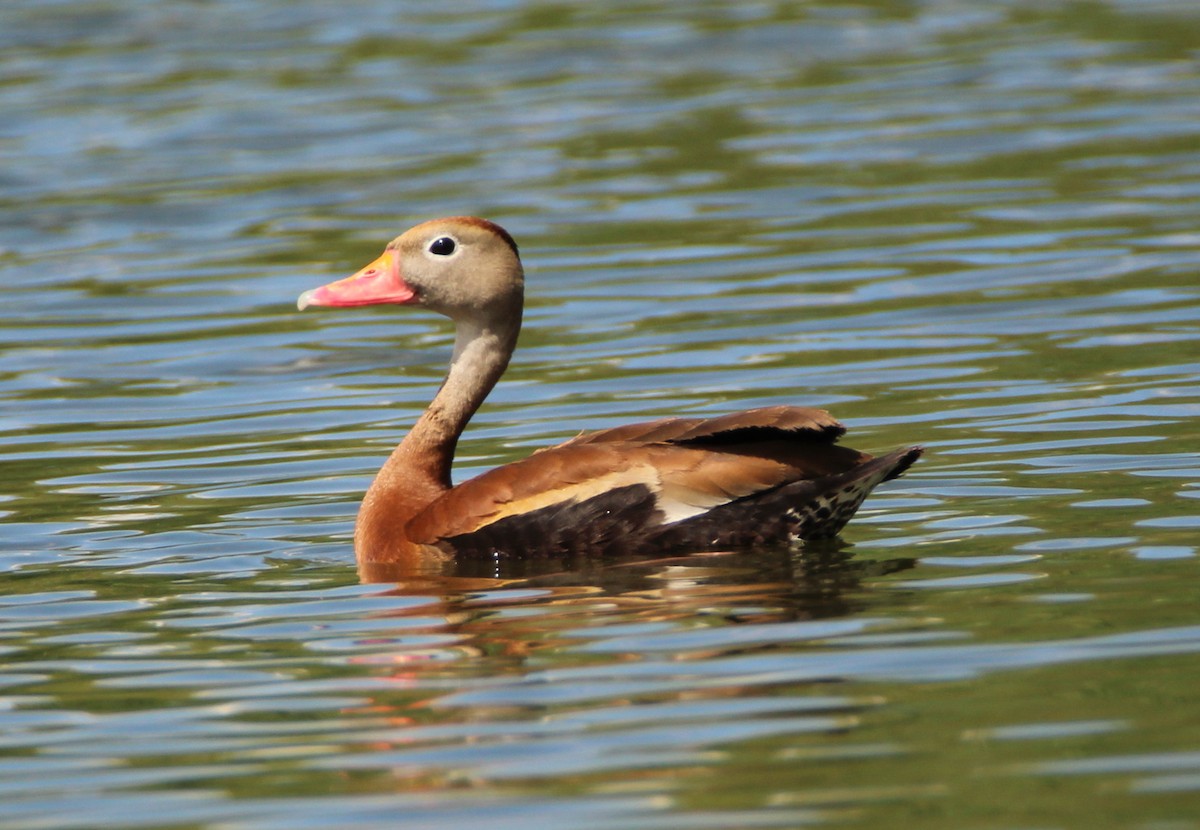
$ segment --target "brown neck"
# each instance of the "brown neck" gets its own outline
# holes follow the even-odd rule
[[[404,527],[418,512],[451,487],[451,468],[458,439],[468,422],[506,369],[520,331],[520,315],[519,311],[503,319],[483,324],[458,320],[453,355],[448,373],[436,396],[408,434],[392,453],[369,488],[360,509],[355,531],[355,550],[359,559],[381,559],[399,555],[399,549],[406,545]]]

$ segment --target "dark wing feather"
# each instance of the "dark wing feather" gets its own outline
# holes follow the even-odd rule
[[[773,406],[748,410],[714,418],[669,418],[620,426],[579,435],[558,446],[606,443],[722,443],[750,437],[760,440],[775,438],[795,440],[805,438],[824,443],[836,441],[845,431],[844,426],[824,410],[790,406]]]

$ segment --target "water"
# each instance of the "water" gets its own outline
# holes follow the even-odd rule
[[[0,825],[6,828],[597,827],[1200,827],[1200,593],[1197,567],[1200,383],[1200,125],[1200,18],[1189,3],[1048,3],[469,3],[439,12],[417,3],[8,2],[0,8],[0,180],[1,362]],[[295,295],[372,260],[387,240],[420,218],[466,212],[493,217],[518,236],[530,274],[527,324],[515,363],[460,445],[460,475],[479,471],[580,431],[652,416],[794,402],[833,408],[863,450],[924,443],[929,453],[909,475],[880,489],[834,548],[620,562],[470,565],[400,584],[358,585],[348,538],[358,498],[383,457],[428,401],[450,354],[447,327],[419,311],[294,312]]]

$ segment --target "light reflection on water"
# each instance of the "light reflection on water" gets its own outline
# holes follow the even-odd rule
[[[476,3],[448,12],[362,1],[347,5],[8,3],[0,11],[0,263],[10,295],[0,315],[1,478],[0,825],[16,827],[487,827],[924,826],[1109,823],[1195,827],[1200,739],[1195,726],[1198,381],[1197,218],[1195,11],[1166,2],[1041,7],[960,2],[657,7]],[[406,224],[459,211],[490,215],[518,236],[529,271],[529,309],[518,358],[459,448],[463,476],[587,429],[677,412],[708,414],[787,401],[834,408],[864,450],[922,442],[930,450],[917,469],[872,497],[838,545],[806,550],[676,557],[646,562],[460,562],[450,575],[358,586],[347,541],[357,500],[385,453],[427,402],[450,354],[446,327],[424,315],[368,311],[298,317],[289,304],[299,290],[355,268]]]

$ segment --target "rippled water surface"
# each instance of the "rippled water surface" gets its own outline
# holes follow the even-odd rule
[[[1088,2],[467,3],[151,2],[6,0],[0,10],[0,483],[0,826],[7,828],[681,828],[721,827],[1200,828],[1200,209],[1200,13],[1191,2]],[[389,238],[417,220],[459,212],[493,217],[519,238],[529,273],[527,322],[516,361],[459,446],[462,477],[580,431],[646,417],[790,402],[833,408],[867,451],[923,442],[929,452],[907,477],[882,487],[834,547],[647,561],[470,564],[399,584],[359,584],[348,539],[358,499],[383,457],[428,401],[450,355],[448,327],[419,310],[294,311],[296,294],[371,261]]]

